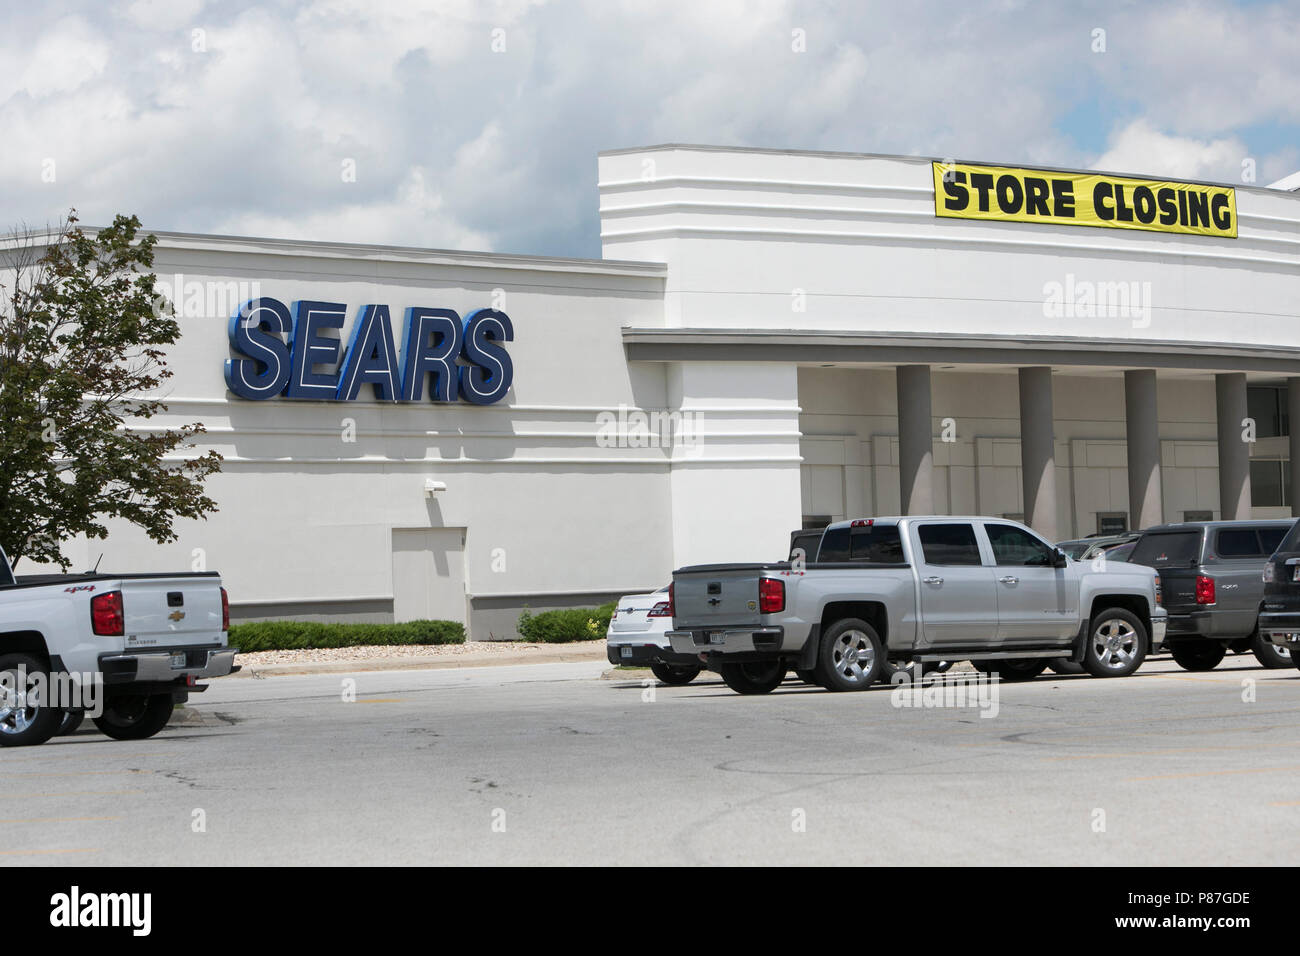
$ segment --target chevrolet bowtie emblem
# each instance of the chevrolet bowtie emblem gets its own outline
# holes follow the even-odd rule
[[[169,619],[173,621],[178,622],[185,618],[186,614],[183,610],[177,610],[168,615]]]

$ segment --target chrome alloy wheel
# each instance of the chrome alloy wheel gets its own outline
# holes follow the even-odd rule
[[[1103,619],[1094,629],[1091,637],[1092,651],[1098,662],[1105,668],[1111,670],[1123,670],[1131,665],[1138,651],[1139,640],[1137,632],[1130,623],[1120,618]]]
[[[832,652],[833,669],[851,684],[865,684],[875,667],[875,651],[873,643],[864,632],[855,629],[847,630],[836,637]]]
[[[39,709],[40,701],[32,686],[35,682],[32,675],[26,675],[18,671],[5,671],[0,677],[0,734],[17,735],[26,732],[35,719]]]

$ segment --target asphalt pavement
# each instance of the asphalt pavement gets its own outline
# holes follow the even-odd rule
[[[191,703],[195,722],[170,728],[150,741],[126,743],[85,732],[36,748],[0,750],[6,797],[0,816],[0,857],[16,864],[686,864],[719,863],[1250,865],[1295,863],[1300,847],[1300,670],[1264,671],[1249,656],[1230,656],[1215,672],[1191,674],[1166,661],[1150,662],[1132,678],[1053,677],[998,687],[996,703],[938,706],[882,688],[863,694],[832,694],[791,680],[770,696],[739,697],[709,674],[680,689],[600,678],[604,662],[217,680]]]

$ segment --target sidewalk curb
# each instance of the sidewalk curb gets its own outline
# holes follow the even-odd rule
[[[357,659],[348,661],[310,662],[263,665],[245,665],[241,671],[230,676],[235,679],[374,671],[448,669],[519,665],[523,664],[607,662],[604,644],[599,647],[576,649],[560,649],[564,645],[555,645],[557,650],[551,651],[547,648],[535,647],[508,654],[447,656],[438,655]]]

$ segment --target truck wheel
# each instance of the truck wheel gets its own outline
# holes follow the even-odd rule
[[[1083,668],[1094,677],[1121,677],[1130,675],[1138,669],[1145,659],[1147,651],[1147,636],[1145,627],[1135,614],[1122,608],[1109,608],[1095,615],[1089,625],[1089,636],[1084,651]]]
[[[864,691],[880,679],[886,665],[884,648],[874,628],[864,620],[851,618],[837,621],[822,636],[818,657],[817,673],[822,686],[831,691]]]
[[[787,669],[785,664],[778,660],[723,664],[719,665],[719,673],[726,685],[737,693],[750,695],[769,693],[783,682]]]
[[[93,719],[94,724],[105,735],[117,740],[140,740],[154,736],[166,726],[174,710],[174,703],[171,694],[133,695],[117,697],[106,702],[102,716]]]
[[[1264,640],[1263,636],[1257,630],[1252,636],[1251,650],[1261,665],[1269,669],[1278,669],[1290,667],[1294,664],[1293,657],[1288,648],[1280,646]]]
[[[49,686],[47,666],[35,658],[25,654],[0,655],[0,746],[31,746],[43,744],[57,733],[62,717],[62,710],[48,706],[42,699],[42,692],[48,693]]]
[[[666,685],[677,686],[689,684],[701,672],[701,667],[689,665],[676,665],[652,662],[650,668],[657,680]]]
[[[1208,671],[1214,669],[1222,660],[1227,650],[1220,644],[1208,641],[1176,641],[1170,647],[1171,656],[1179,666],[1188,671]]]
[[[64,710],[62,720],[55,736],[67,736],[73,734],[81,725],[85,716],[85,709],[75,708]]]
[[[902,664],[891,661],[886,661],[882,670],[881,682],[887,684],[892,684],[899,679],[894,675],[903,674],[908,675],[901,679],[901,683],[910,683],[918,673],[923,677],[934,674],[941,674],[950,669],[954,662],[944,661],[926,661],[922,662],[912,661]]]
[[[1039,676],[1047,668],[1047,659],[1023,658],[1021,659],[1000,659],[987,662],[993,666],[993,672],[997,673],[1003,682],[1018,682],[1031,680]]]

